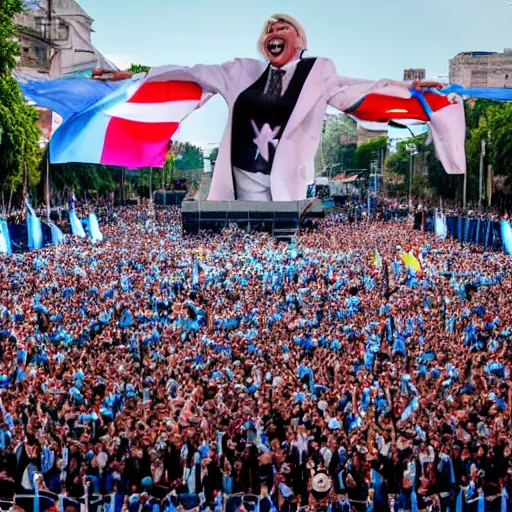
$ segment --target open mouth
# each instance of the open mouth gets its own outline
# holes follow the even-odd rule
[[[276,57],[280,55],[284,52],[285,47],[285,43],[284,40],[280,39],[272,39],[268,41],[266,46],[267,50],[272,56]]]

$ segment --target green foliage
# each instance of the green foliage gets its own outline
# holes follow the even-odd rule
[[[155,189],[154,183],[155,179],[155,169],[145,168],[134,170],[129,172],[127,176],[127,181],[131,183],[139,196],[144,197],[149,197],[150,183],[152,180],[153,182],[152,186],[154,191]]]
[[[19,45],[14,39],[17,34],[17,30],[13,20],[15,15],[23,12],[23,5],[22,0],[2,0],[0,10],[0,76],[6,76],[16,65],[15,56],[19,55]]]
[[[408,191],[410,155],[405,143],[399,143],[396,153],[389,155],[385,160],[383,172],[383,180],[385,184],[387,192],[392,195],[399,195],[404,194]]]
[[[174,151],[171,151],[167,154],[163,168],[160,170],[161,178],[161,184],[164,189],[170,186],[175,178],[175,172],[177,168],[177,164],[178,160],[177,155]]]
[[[19,53],[19,46],[15,39],[17,32],[12,18],[23,11],[23,5],[21,0],[2,0],[2,7],[0,11],[0,130],[1,134],[0,151],[0,186],[4,191],[14,192],[22,186],[26,169],[31,184],[38,184],[40,177],[38,171],[41,153],[38,147],[39,131],[37,125],[38,116],[36,111],[26,104],[16,81],[10,74],[16,65],[15,58]]]
[[[38,147],[39,131],[37,125],[38,116],[36,111],[25,103],[16,81],[10,76],[0,76],[0,128],[2,132],[2,140],[0,144],[0,182],[3,190],[16,191],[23,183],[24,170],[26,165],[31,184],[37,184],[39,180],[38,168],[41,157],[41,153]]]
[[[409,188],[410,151],[407,147],[408,144],[415,144],[419,154],[413,156],[413,172],[412,189],[413,195],[432,200],[441,195],[447,198],[455,198],[461,186],[461,181],[459,176],[448,175],[436,158],[433,144],[427,144],[425,135],[419,135],[398,143],[397,152],[388,156],[384,164],[384,180],[387,192],[392,195],[403,195],[408,194]]]
[[[183,170],[190,170],[203,168],[204,164],[204,155],[202,150],[200,147],[187,143],[174,142],[172,145],[172,151],[176,159],[175,166],[176,164],[176,169]]]
[[[489,159],[493,165],[495,174],[505,176],[509,184],[512,184],[512,106],[511,102],[503,104],[498,104],[494,106],[490,113],[488,124],[490,138],[489,143]]]
[[[369,140],[357,147],[355,154],[356,167],[359,169],[365,169],[369,170],[371,166],[371,162],[376,160],[380,162],[382,150],[386,154],[388,143],[388,138],[384,136],[382,137],[377,137]]]
[[[440,196],[450,199],[455,199],[462,194],[462,190],[463,180],[460,176],[447,174],[439,161],[435,156],[435,152],[432,145],[428,145],[425,149],[427,153],[428,185],[432,192],[431,196],[441,197]],[[421,191],[418,195],[422,196]]]
[[[52,180],[55,187],[60,190],[74,190],[77,195],[82,195],[84,192],[89,193],[94,193],[103,196],[114,190],[116,181],[115,180],[116,176],[120,174],[120,168],[115,167],[91,164],[75,163],[66,163],[68,164],[51,165],[51,172]]]
[[[512,103],[500,103],[483,100],[479,100],[469,104],[466,109],[466,115],[468,130],[468,135],[466,146],[468,173],[468,200],[476,200],[478,196],[478,180],[480,164],[481,146],[481,141],[485,141],[487,146],[483,177],[487,177],[487,164],[492,165],[496,183],[500,184],[498,191],[505,195],[509,194],[512,183],[512,138],[511,134],[512,122]]]
[[[127,70],[135,74],[140,73],[147,73],[150,69],[150,67],[145,65],[140,64],[132,63],[129,69]]]
[[[356,147],[355,140],[357,136],[357,124],[349,116],[339,116],[328,118],[324,124],[322,142],[323,159],[326,167],[337,164],[336,171],[342,171],[345,169],[353,169],[355,166],[354,158]],[[320,165],[322,159],[320,157],[314,168]]]
[[[480,99],[478,100],[470,100],[465,103],[465,113],[466,123],[468,131],[470,131],[476,128],[480,125],[480,121],[482,117],[486,118],[488,110],[498,105],[497,103],[489,100]]]

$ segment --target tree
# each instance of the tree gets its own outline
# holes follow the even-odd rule
[[[408,187],[408,169],[410,156],[405,144],[400,142],[396,152],[387,156],[384,163],[383,178],[384,185],[388,193],[392,195],[401,195],[407,193]]]
[[[2,135],[0,146],[0,185],[2,189],[9,192],[11,201],[13,193],[20,189],[26,176],[30,184],[35,185],[39,182],[40,177],[39,168],[41,153],[38,146],[39,132],[37,125],[38,115],[34,108],[27,105],[16,81],[11,75],[11,71],[16,67],[15,57],[19,54],[19,46],[15,39],[17,32],[13,19],[15,15],[23,12],[23,5],[22,0],[3,0],[0,12],[0,128]]]
[[[150,69],[150,67],[145,65],[138,64],[132,63],[128,70],[134,74],[143,73],[147,73]]]
[[[73,189],[77,196],[83,196],[84,194],[96,194],[100,196],[105,196],[115,188],[116,178],[119,174],[121,168],[94,164],[74,163],[52,165],[51,172],[54,188],[62,192],[63,196],[59,198],[59,202],[63,202],[63,197],[67,196]]]
[[[468,136],[466,144],[466,148],[468,175],[468,199],[476,200],[478,196],[478,188],[481,147],[482,140],[486,142],[487,150],[486,163],[492,165],[494,177],[493,186],[497,194],[493,196],[502,208],[510,208],[511,199],[510,195],[512,183],[512,138],[509,133],[512,125],[512,105],[508,103],[500,103],[483,100],[469,102],[466,108],[466,115],[468,130]]]
[[[176,169],[183,170],[190,170],[203,168],[204,164],[204,155],[202,149],[199,147],[189,143],[174,142],[172,145],[172,150],[176,157]]]
[[[505,176],[510,184],[512,183],[512,138],[511,134],[512,120],[512,104],[508,103],[495,105],[490,112],[488,123],[489,134],[490,138],[490,148],[489,157],[494,167],[495,174]]]
[[[163,178],[162,180],[164,187],[168,184],[172,184],[175,178],[175,171],[177,167],[177,161],[178,161],[176,153],[175,154],[172,150],[167,154],[164,165],[162,169],[162,174]]]
[[[323,159],[326,166],[337,165],[340,171],[348,169],[354,168],[355,140],[357,136],[357,125],[355,121],[346,115],[330,116],[324,123],[323,130],[322,145]]]
[[[0,76],[6,76],[15,68],[16,64],[15,58],[19,53],[19,46],[15,39],[17,34],[17,30],[13,20],[15,15],[20,14],[24,9],[22,0],[2,0],[0,12]]]
[[[462,189],[463,181],[459,175],[451,175],[446,172],[440,162],[435,156],[435,151],[433,145],[425,145],[426,161],[428,171],[428,187],[432,192],[431,197],[443,197],[449,199],[455,199],[462,194]]]
[[[210,156],[210,160],[213,168],[217,159],[219,150],[218,147],[216,147],[212,149]]]
[[[144,197],[149,197],[150,189],[150,182],[154,191],[153,183],[151,183],[154,179],[154,169],[148,168],[141,168],[131,171],[128,176],[128,177],[139,196]]]
[[[409,190],[410,151],[407,145],[414,144],[418,150],[413,160],[413,170],[412,193],[416,196],[433,201],[440,196],[451,199],[455,198],[461,190],[461,181],[459,176],[448,175],[436,157],[433,145],[427,142],[427,136],[423,134],[399,142],[396,153],[390,155],[385,159],[383,177],[387,192],[393,195],[407,195]]]
[[[358,146],[355,152],[356,168],[370,170],[372,161],[380,161],[382,152],[383,150],[386,155],[388,144],[388,138],[385,136],[370,139],[359,146]]]

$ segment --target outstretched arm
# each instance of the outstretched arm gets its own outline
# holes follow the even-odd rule
[[[328,85],[328,104],[342,111],[346,111],[351,109],[363,98],[369,94],[377,94],[404,99],[411,98],[410,88],[415,89],[423,92],[429,88],[443,88],[441,83],[429,81],[418,81],[412,82],[387,79],[383,79],[376,81],[339,76],[337,76],[334,64],[331,63],[331,78]]]
[[[229,88],[240,71],[247,66],[251,66],[258,62],[250,59],[237,59],[218,65],[207,65],[199,64],[191,67],[170,65],[154,67],[149,70],[145,80],[147,82],[180,81],[189,81],[197,83],[207,93],[218,93],[225,97],[228,94]],[[94,79],[105,81],[117,81],[126,79],[132,77],[132,73],[128,71],[113,72],[105,70],[96,70],[92,73]]]
[[[463,102],[459,100],[454,103],[449,97],[427,92],[431,88],[443,89],[442,84],[428,81],[412,82],[402,82],[391,80],[380,80],[376,82],[346,78],[337,76],[333,64],[331,77],[326,98],[328,104],[361,120],[377,122],[387,122],[400,119],[412,119],[423,122],[429,122],[437,157],[448,174],[464,174],[466,170],[465,140],[466,128]],[[415,90],[426,93],[423,95],[413,94]]]
[[[411,96],[410,89],[413,82],[401,82],[392,80],[384,79],[376,81],[352,78],[348,77],[335,76],[331,81],[328,91],[328,104],[342,111],[346,111],[352,108],[363,98],[367,95],[373,93],[405,99],[409,99]]]

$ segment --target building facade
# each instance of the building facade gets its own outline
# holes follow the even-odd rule
[[[424,80],[426,76],[426,70],[422,68],[410,68],[404,70],[404,81],[417,81]]]
[[[373,139],[381,137],[388,137],[388,131],[386,123],[381,123],[359,122],[357,129],[357,145],[359,146]]]
[[[30,3],[31,8],[21,15],[17,16],[15,20],[19,30],[18,41],[20,45],[20,55],[17,59],[15,74],[19,79],[43,79],[64,77],[90,77],[94,68],[117,69],[93,45],[91,39],[93,19],[83,10],[75,0],[51,0],[51,17],[48,13],[48,0],[34,0]],[[39,116],[40,148],[44,147],[50,139],[51,135],[62,119],[56,114],[44,108],[36,107]]]
[[[459,54],[450,60],[449,68],[450,76],[449,74],[450,83],[456,83],[468,88],[489,87],[512,87],[512,48],[507,48],[503,53],[491,52],[464,52]]]
[[[48,0],[41,0],[32,4],[32,8],[25,13],[17,17],[15,21],[19,29],[19,41],[22,53],[18,59],[17,72],[22,75],[29,76],[44,76],[54,78],[65,76],[87,76],[94,69],[100,67],[108,69],[116,69],[94,46],[91,39],[93,20],[80,6],[75,0],[51,0],[51,17],[48,11]]]

